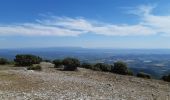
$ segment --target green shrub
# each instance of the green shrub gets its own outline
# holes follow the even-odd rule
[[[116,62],[115,61],[114,66],[112,66],[111,71],[111,72],[123,75],[130,75],[128,74],[132,75],[133,74],[128,68],[126,64],[126,63],[120,61]]]
[[[101,71],[100,67],[98,67],[100,66],[96,64],[94,65],[93,65],[91,69],[97,71]]]
[[[91,69],[93,68],[93,65],[89,63],[82,63],[81,66],[82,68]]]
[[[139,72],[137,75],[137,77],[144,78],[151,79],[151,76],[148,74],[143,72]]]
[[[162,77],[162,80],[169,82],[170,82],[170,74],[168,75],[166,77],[166,75]]]
[[[93,68],[95,69],[93,70],[105,71],[106,72],[110,71],[111,67],[110,65],[102,63],[98,63],[96,64],[95,64]]]
[[[43,59],[38,56],[26,54],[24,55],[25,54],[21,55],[16,55],[15,59],[14,60],[17,66],[32,66],[34,64],[39,64],[42,60]]]
[[[55,66],[54,67],[56,68],[62,65],[63,65],[63,64],[62,60],[58,59],[57,59],[53,61],[53,63]]]
[[[15,65],[15,62],[13,61],[9,61],[8,64],[13,65]]]
[[[127,74],[128,75],[133,76],[134,75],[132,71],[128,69]]]
[[[38,70],[38,71],[42,70],[42,67],[39,65],[35,65],[37,66],[30,66],[26,69],[29,70]]]
[[[45,62],[51,63],[51,60],[45,59],[42,61]]]
[[[64,70],[71,71],[77,70],[77,67],[81,66],[80,65],[80,61],[78,59],[74,58],[66,58],[63,60]]]
[[[9,63],[7,59],[3,58],[0,58],[0,65],[4,65]]]

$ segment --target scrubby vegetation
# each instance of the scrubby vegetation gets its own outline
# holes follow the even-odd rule
[[[57,59],[53,61],[53,63],[55,66],[53,67],[57,68],[61,66],[62,64],[63,66],[63,61],[59,59]]]
[[[64,70],[68,71],[72,71],[77,70],[77,67],[80,67],[80,61],[78,59],[74,58],[65,58],[62,62],[64,66]]]
[[[144,78],[151,79],[151,76],[148,74],[143,72],[139,72],[137,75],[137,77]]]
[[[47,59],[43,59],[42,62],[47,62],[51,63],[52,61]]]
[[[43,59],[38,56],[26,54],[19,54],[21,55],[16,55],[15,59],[14,60],[17,66],[32,66],[34,64],[39,64],[42,60]]]
[[[129,75],[133,76],[134,75],[133,71],[132,71],[129,69],[128,68],[127,75]]]
[[[9,63],[7,59],[3,58],[0,58],[0,65],[4,65]]]
[[[133,75],[133,74],[128,68],[126,63],[119,61],[117,62],[115,62],[113,67],[112,65],[111,72],[118,74],[125,75]]]
[[[111,66],[113,66],[108,64],[102,63],[91,64],[89,63],[82,63],[81,66],[82,68],[91,69],[96,71],[100,71],[109,72],[111,71]]]
[[[81,66],[82,68],[91,69],[93,68],[93,65],[89,63],[82,63]]]
[[[133,72],[130,70],[128,68],[126,64],[127,63],[122,62],[118,61],[120,62],[113,63],[115,64],[113,65],[102,63],[91,64],[89,63],[82,63],[81,67],[84,68],[90,69],[98,71],[110,72],[123,75],[133,75]]]
[[[31,66],[27,67],[27,70],[38,70],[38,71],[42,70],[42,67],[39,65],[35,65],[37,66]]]
[[[110,72],[123,75],[133,75],[133,73],[130,69],[129,71],[127,64],[126,66],[126,63],[122,62],[118,61],[120,62],[113,63],[115,64],[113,65],[102,63],[91,64],[89,63],[82,63],[81,67],[84,68],[90,69],[98,71]]]
[[[80,65],[80,61],[78,59],[74,58],[68,58],[70,57],[63,59],[64,60],[59,59],[55,59],[53,62],[53,63],[55,66],[53,67],[57,68],[63,65],[64,66],[63,70],[68,71],[73,71],[77,70],[77,67],[82,67]]]
[[[120,61],[116,62],[112,65],[113,64],[98,63],[94,64],[88,63],[82,63],[80,66],[80,61],[78,59],[74,58],[69,58],[69,57],[62,60],[60,59],[56,59],[52,61],[52,62],[55,66],[53,67],[57,68],[63,65],[63,70],[68,71],[73,71],[77,70],[77,67],[80,67],[97,71],[110,72],[123,75],[133,75],[133,72],[130,70],[129,69],[126,63]],[[42,61],[49,62],[51,62],[50,60],[43,60],[38,56],[27,54],[21,54],[16,56],[14,60],[15,62],[10,64],[16,64],[18,66],[28,66],[27,69],[30,70],[42,70],[41,66],[39,65],[33,66],[33,64],[38,64]],[[151,75],[148,74],[143,72],[138,72],[136,76],[142,78],[144,78],[151,79]],[[0,65],[9,64],[9,62],[8,60],[4,58],[0,58]],[[166,76],[163,76],[161,79],[165,81],[170,82],[170,74]]]
[[[69,58],[69,57],[62,60],[60,59],[56,59],[52,61],[52,62],[55,66],[53,67],[57,68],[62,65],[64,66],[63,70],[68,71],[73,71],[77,70],[77,67],[80,67],[93,70],[99,71],[110,72],[123,75],[133,75],[133,73],[132,71],[128,69],[128,67],[126,63],[120,61],[116,62],[112,65],[111,64],[99,63],[94,64],[86,63],[82,63],[80,66],[80,61],[78,59],[74,58]],[[16,55],[15,59],[14,60],[16,65],[19,66],[30,66],[26,68],[29,70],[39,70],[43,69],[39,65],[33,66],[33,64],[38,64],[42,61],[49,62],[51,62],[50,60],[43,60],[38,56],[27,54],[24,54],[20,55]],[[136,76],[138,77],[150,79],[152,77],[148,74],[143,72],[139,72]],[[0,58],[0,64],[7,64],[8,62],[8,60],[3,58]],[[164,76],[161,78],[162,80],[170,82],[170,75],[166,76]]]
[[[161,78],[161,79],[165,81],[170,82],[170,74],[168,75],[166,77],[166,75]]]
[[[111,65],[106,64],[102,63],[98,63],[93,66],[93,70],[104,71],[105,72],[109,72],[111,68]]]

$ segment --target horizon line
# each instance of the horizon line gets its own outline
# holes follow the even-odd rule
[[[18,47],[14,48],[16,47],[8,48],[0,48],[0,50],[7,49],[43,49],[58,48],[77,48],[81,49],[79,48],[84,49],[111,49],[115,50],[113,49],[118,50],[128,50],[126,49],[131,50],[170,50],[170,48],[120,48],[114,47],[116,48],[112,47],[88,47],[74,46],[53,46],[51,47],[20,47],[16,48]]]

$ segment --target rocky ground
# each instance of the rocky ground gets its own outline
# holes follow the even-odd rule
[[[40,63],[44,70],[40,71],[29,71],[24,68],[20,68],[14,67],[13,68],[6,66],[0,66],[0,100],[64,100],[73,100],[71,99],[78,100],[99,100],[97,99],[106,100],[170,100],[170,83],[157,80],[146,79],[138,78],[131,76],[125,76],[102,72],[88,70],[88,69],[79,68],[78,71],[61,71],[54,68],[52,64],[48,63]]]

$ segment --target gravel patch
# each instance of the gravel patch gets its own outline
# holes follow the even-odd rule
[[[154,100],[170,100],[170,83],[165,82],[158,80],[146,79],[138,78],[131,76],[116,75],[116,74],[100,72],[79,68],[79,71],[74,72],[60,71],[54,68],[52,64],[46,63],[42,63],[41,66],[43,67],[43,71],[39,71],[15,70],[10,70],[0,71],[4,75],[10,75],[7,77],[15,77],[10,80],[0,79],[0,100],[64,100],[100,100]],[[1,73],[0,77],[2,77]]]

